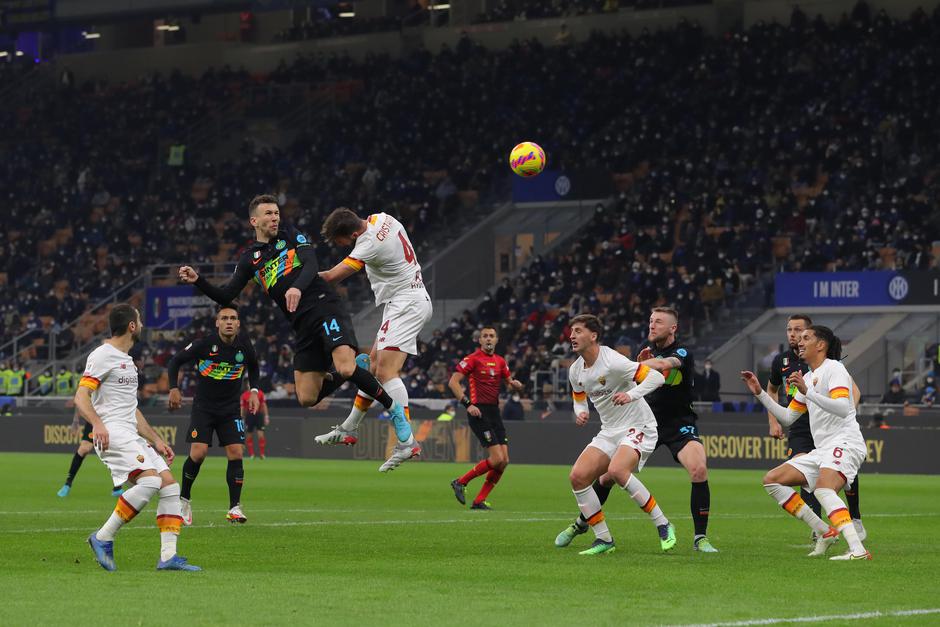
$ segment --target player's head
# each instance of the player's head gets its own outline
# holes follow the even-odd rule
[[[321,234],[325,240],[339,246],[350,246],[367,229],[364,225],[365,221],[349,208],[341,207],[331,212],[322,225]]]
[[[109,326],[112,338],[119,338],[124,337],[130,332],[132,341],[137,342],[140,338],[142,327],[139,311],[131,305],[124,303],[120,303],[111,308],[109,315]]]
[[[602,323],[598,317],[590,314],[579,314],[571,319],[570,326],[570,340],[572,348],[575,352],[580,354],[593,347],[598,343],[603,327]]]
[[[484,352],[490,354],[494,353],[498,342],[498,333],[495,327],[489,326],[485,326],[480,330],[479,341],[479,345]]]
[[[826,358],[840,360],[842,355],[842,345],[841,341],[830,328],[820,325],[811,325],[804,330],[799,343],[799,353],[801,358],[808,363],[817,363]]]
[[[233,306],[226,306],[219,309],[216,315],[216,326],[221,337],[227,341],[234,337],[238,334],[240,327],[240,323],[237,309]]]
[[[669,343],[674,340],[678,324],[678,312],[674,309],[667,307],[656,307],[652,309],[649,321],[648,334],[648,341],[658,344],[669,340]]]
[[[267,239],[271,239],[276,237],[280,222],[280,215],[276,196],[269,194],[262,194],[254,197],[249,204],[249,221],[256,232],[256,236],[262,236]]]
[[[787,335],[788,343],[791,349],[796,349],[799,343],[801,337],[804,330],[812,325],[812,320],[807,314],[793,314],[788,318],[787,327]]]

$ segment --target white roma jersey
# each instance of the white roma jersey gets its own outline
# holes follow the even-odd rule
[[[610,431],[656,424],[655,417],[645,399],[639,398],[625,405],[615,405],[612,399],[614,394],[632,390],[645,380],[651,371],[647,366],[630,360],[607,346],[601,346],[597,360],[590,368],[586,368],[583,357],[579,357],[569,368],[569,378],[575,403],[582,403],[589,397],[599,414],[603,429]]]
[[[137,425],[136,412],[138,404],[138,371],[131,357],[105,341],[88,356],[84,373],[78,385],[92,390],[92,403],[96,412],[109,429],[115,428],[123,430],[129,430],[137,435]]]
[[[791,401],[790,408],[809,412],[810,429],[816,449],[824,449],[834,447],[849,447],[867,451],[865,440],[861,433],[856,417],[856,412],[852,395],[853,383],[848,371],[840,361],[826,359],[820,367],[805,374],[803,378],[808,389],[814,389],[816,393],[831,399],[848,398],[853,406],[848,416],[843,418],[827,411],[811,401],[807,403],[806,397],[798,392]]]
[[[375,295],[375,301],[377,306],[393,300],[415,300],[427,298],[427,292],[424,285],[420,266],[409,238],[402,224],[395,218],[385,213],[378,213],[369,216],[367,230],[356,238],[354,249],[342,262],[359,271],[364,267]]]

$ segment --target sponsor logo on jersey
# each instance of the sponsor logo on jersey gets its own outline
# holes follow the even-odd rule
[[[685,357],[689,354],[688,353],[685,348],[681,348],[676,351],[676,353],[681,357]]]

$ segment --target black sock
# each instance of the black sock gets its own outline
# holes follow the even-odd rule
[[[65,483],[65,485],[71,486],[73,481],[79,470],[85,457],[78,453],[74,453]]]
[[[601,505],[603,506],[608,498],[613,486],[603,486],[599,479],[594,482],[592,486],[599,499]],[[583,514],[579,514],[577,524],[582,527],[587,526],[587,521]]]
[[[708,518],[710,510],[710,488],[707,480],[702,482],[693,482],[691,492],[691,511],[694,524],[695,536],[704,536],[707,532]]]
[[[851,518],[853,519],[861,519],[859,504],[858,487],[858,477],[857,475],[851,485],[847,485],[844,490]]]
[[[244,479],[243,462],[240,458],[236,460],[229,460],[226,473],[226,477],[229,490],[230,504],[230,508],[234,507],[240,503],[240,497]]]
[[[330,378],[324,378],[316,401],[314,405],[318,404],[325,398],[331,394],[345,383],[346,379],[341,376],[337,371],[329,371]]]
[[[800,493],[801,497],[807,505],[809,505],[817,516],[821,517],[821,505],[813,493],[801,487]],[[828,522],[828,518],[824,518],[824,522]]]
[[[190,457],[187,458],[183,466],[183,473],[181,487],[181,498],[190,499],[191,497],[191,489],[201,467],[201,462],[196,462]]]
[[[357,366],[356,370],[349,379],[358,387],[360,391],[370,396],[381,403],[387,409],[392,407],[394,401],[387,393],[375,377],[369,371]]]

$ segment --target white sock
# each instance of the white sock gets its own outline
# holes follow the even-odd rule
[[[635,475],[631,474],[630,478],[623,488],[637,504],[642,509],[649,514],[655,526],[659,526],[668,524],[668,520],[649,491]]]
[[[806,504],[797,492],[790,487],[775,483],[764,485],[765,490],[783,509],[796,518],[801,520],[819,535],[823,535],[829,531],[829,525],[813,512]]]
[[[608,542],[612,542],[612,537],[606,524],[599,499],[592,486],[589,486],[581,491],[573,490],[575,496],[580,510],[593,530],[597,538]]]
[[[362,421],[366,415],[374,400],[371,396],[367,395],[360,391],[356,395],[353,406],[348,416],[342,424],[341,428],[347,431],[356,431],[359,427]]]
[[[179,484],[174,483],[160,489],[157,510],[157,524],[160,531],[161,543],[160,561],[167,561],[177,553],[177,541],[182,523],[180,488]]]
[[[127,522],[133,519],[147,504],[160,488],[161,480],[157,475],[140,478],[135,485],[126,491],[119,497],[114,510],[106,522],[95,534],[99,541],[113,541],[118,530]]]
[[[403,407],[406,418],[410,423],[409,399],[406,387],[400,377],[396,377],[385,382],[382,385],[388,394],[398,403]],[[415,440],[413,434],[406,443],[414,444]]]
[[[843,536],[854,555],[863,555],[866,551],[859,538],[849,513],[845,505],[834,490],[827,488],[816,488],[814,494],[826,512],[832,524]]]

